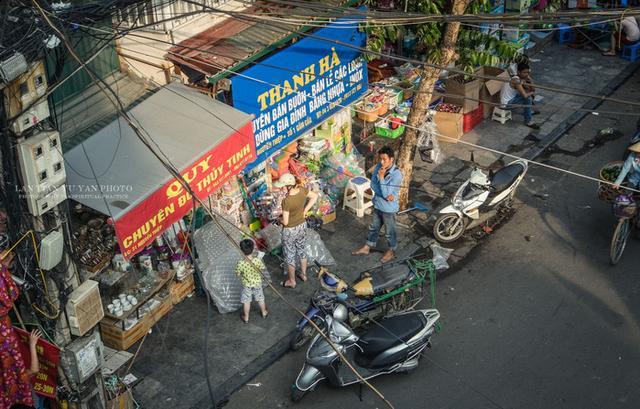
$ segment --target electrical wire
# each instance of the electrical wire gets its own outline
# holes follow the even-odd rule
[[[496,76],[483,75],[476,73],[469,73],[459,69],[440,66],[436,64],[426,63],[422,61],[396,55],[377,52],[361,47],[335,40],[330,39],[296,30],[286,30],[267,22],[261,21],[256,22],[261,24],[267,25],[271,31],[283,32],[283,29],[286,33],[293,32],[302,36],[313,38],[326,42],[336,44],[365,53],[377,55],[383,57],[411,63],[420,66],[427,66],[444,70],[454,73],[485,80],[496,80],[502,82],[509,82],[511,79],[500,78]],[[547,90],[551,92],[598,99],[636,106],[640,106],[639,102],[619,100],[603,96],[589,94],[579,91],[575,91],[555,85],[548,85],[533,83],[531,85],[537,88]],[[226,14],[233,18],[239,19],[245,21],[241,18],[238,18],[235,12],[217,9],[209,6],[202,6],[210,10]],[[192,48],[179,44],[153,39],[158,42],[167,43],[186,48]],[[96,31],[107,31],[91,27],[83,26],[86,28]],[[136,30],[127,30],[123,33],[120,33],[121,36]],[[198,4],[191,0],[181,0],[187,3]],[[149,39],[152,38],[138,35],[138,37]],[[66,21],[62,20],[67,24],[76,24]],[[202,65],[207,63],[197,60]],[[202,50],[198,50],[205,53],[208,51]],[[111,32],[119,32],[116,30],[111,30]],[[180,54],[181,58],[187,57]],[[55,15],[51,17],[60,18]]]
[[[582,108],[572,108],[564,105],[544,104],[548,107],[575,112],[588,112],[597,115],[607,115],[640,116],[640,111],[634,112],[606,111]],[[502,106],[501,103],[490,101],[449,92],[445,92],[433,91],[432,94],[438,96],[446,96],[478,102],[485,103],[494,106]],[[256,61],[249,61],[250,65],[262,66],[290,72],[298,74],[304,74],[304,71],[294,69]],[[213,56],[230,58],[232,56],[185,45],[180,47],[192,50],[196,50],[206,54],[215,55]],[[162,40],[135,34],[128,34],[128,36],[138,37],[149,40],[154,40],[161,43],[178,46],[178,44]],[[160,58],[153,55],[121,46],[120,49],[137,53],[137,54],[152,58]],[[345,79],[339,79],[331,78],[334,82],[340,82],[348,84],[355,84],[358,82]],[[137,40],[132,41],[160,51],[165,52],[165,50]],[[168,55],[174,55],[181,58],[190,59],[182,54],[170,51],[166,51]],[[517,104],[512,104],[512,108],[524,108],[529,105]],[[328,75],[314,74],[315,77],[322,78],[329,78]],[[413,94],[419,94],[423,92],[416,90]],[[391,86],[382,86],[386,88],[394,88]],[[202,62],[198,58],[193,61]],[[145,76],[136,68],[140,75]],[[135,67],[131,62],[130,67]]]
[[[301,36],[315,39],[324,42],[337,45],[362,52],[396,60],[447,71],[475,78],[495,80],[502,82],[510,82],[510,79],[508,79],[474,73],[469,73],[459,69],[444,66],[397,55],[371,51],[365,48],[341,41],[328,38],[296,30],[289,30],[292,32]],[[565,87],[551,86],[543,85],[535,83],[530,83],[533,87],[559,93],[577,96],[592,98],[640,107],[640,102],[628,101],[585,93],[580,91],[575,91],[569,90]],[[221,11],[236,19],[243,21],[256,21],[256,20],[249,17],[238,17],[237,13],[225,10]],[[261,24],[271,31],[278,32],[283,30],[277,26],[264,21],[257,21]],[[182,0],[186,2],[192,2],[192,0]],[[220,11],[219,9],[211,8],[215,11]]]
[[[427,66],[444,70],[454,73],[485,80],[496,80],[502,82],[509,82],[511,79],[500,78],[496,76],[483,75],[476,73],[469,73],[462,70],[449,67],[445,67],[434,64],[426,63],[422,61],[396,55],[392,54],[386,54],[369,50],[365,48],[342,42],[295,30],[289,30],[295,33],[302,36],[313,38],[326,42],[340,45],[349,48],[361,51],[362,52],[411,63],[420,66]],[[632,101],[627,101],[605,97],[605,96],[594,95],[578,91],[569,90],[555,85],[548,85],[533,83],[531,85],[537,88],[546,90],[557,93],[563,93],[571,95],[597,99],[636,106],[640,106],[640,103]],[[213,11],[229,15],[234,18],[244,21],[242,18],[238,18],[234,12],[216,9],[208,6],[202,6]],[[264,22],[258,21],[258,23],[264,24],[269,26],[271,31],[283,32],[281,28]],[[190,0],[182,0],[188,3],[197,4]],[[85,27],[97,31],[101,30],[91,27]],[[202,65],[207,63],[197,60]],[[179,46],[181,44],[169,43]],[[187,56],[178,55],[183,58]],[[186,46],[183,48],[191,48]],[[127,33],[131,32],[128,29]],[[199,50],[205,52],[205,50]]]
[[[550,165],[540,162],[527,159],[519,156],[466,141],[453,138],[440,134],[436,135],[442,139],[463,144],[474,148],[491,152],[500,155],[516,159],[525,160],[529,163],[574,176],[612,186],[615,185],[611,182],[605,181],[593,177]],[[226,71],[231,75],[242,77],[253,81],[260,84],[270,85],[271,87],[284,88],[280,85],[276,84],[241,73],[231,71],[223,67],[213,63],[206,63],[214,67]],[[304,95],[310,98],[314,97],[310,94],[306,93],[302,91],[292,90],[292,92],[300,95]],[[635,192],[640,192],[640,190],[638,190],[626,187],[619,187],[622,189]],[[414,129],[420,132],[420,128],[410,126],[405,124],[405,127]],[[348,108],[350,107],[340,104],[334,104],[337,106],[343,108]],[[383,118],[381,120],[391,123],[389,119]],[[356,112],[360,112],[356,108]]]
[[[127,32],[126,35],[141,38],[147,40],[180,47],[191,50],[194,50],[219,57],[233,58],[229,55],[218,53],[212,51],[186,45],[178,44],[172,42]],[[603,111],[590,109],[576,108],[572,108],[565,106],[556,106],[552,104],[545,104],[545,106],[554,107],[560,110],[565,110],[589,112],[595,114],[618,114],[628,116],[636,116],[640,115],[640,111],[637,113],[631,112],[629,113],[617,111]],[[453,97],[486,103],[495,106],[500,106],[501,104],[494,102],[446,92],[445,93],[435,92],[434,94]],[[255,61],[249,61],[249,64],[263,66],[298,73],[303,73],[303,71],[293,69]],[[191,59],[195,62],[213,67],[205,61],[174,52],[168,50],[168,54],[187,59]],[[122,49],[135,52],[142,55],[153,58],[159,58],[159,57],[135,50],[129,49],[125,47],[119,47]],[[132,40],[133,41],[164,52],[165,50],[140,41]],[[112,31],[98,29],[91,27],[84,27],[88,29],[106,32],[115,32],[124,35],[124,32]],[[352,83],[351,81],[344,79],[338,79],[339,82]],[[513,105],[514,108],[522,108],[526,105]],[[315,75],[322,78],[327,77],[322,75]],[[497,77],[491,77],[491,79],[497,79]],[[421,93],[421,91],[415,91],[415,93]]]

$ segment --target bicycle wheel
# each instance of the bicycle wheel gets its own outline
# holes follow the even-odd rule
[[[616,227],[611,241],[610,258],[610,263],[613,265],[617,264],[620,259],[625,247],[630,231],[630,219],[620,219]]]

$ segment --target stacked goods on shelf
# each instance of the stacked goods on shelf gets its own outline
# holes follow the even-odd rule
[[[478,107],[479,103],[480,81],[476,77],[461,75],[455,75],[447,78],[445,83],[446,89],[446,95],[444,101],[448,104],[456,105],[462,107],[462,113],[467,113],[473,111]],[[441,107],[442,104],[437,106]]]

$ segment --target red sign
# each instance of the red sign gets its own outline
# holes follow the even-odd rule
[[[57,376],[57,369],[60,359],[60,351],[58,347],[42,339],[39,339],[36,348],[40,369],[33,379],[33,389],[37,394],[51,398],[56,398]],[[29,333],[21,329],[14,327],[14,329],[20,342],[20,351],[23,357],[26,367],[29,368],[31,364],[31,358],[29,348]]]
[[[186,215],[193,207],[192,197],[175,177],[121,217],[115,221],[115,229],[123,256],[128,259],[150,244],[156,237],[163,233],[166,229]],[[238,173],[249,163],[256,159],[255,143],[250,121],[235,134],[229,137],[210,151],[205,154],[193,164],[181,173],[183,177],[197,196],[204,200],[230,178]]]

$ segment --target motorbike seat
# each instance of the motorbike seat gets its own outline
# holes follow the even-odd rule
[[[520,163],[516,163],[504,167],[497,171],[493,176],[491,180],[491,187],[494,193],[498,193],[503,191],[507,189],[522,173],[524,171],[524,167]]]
[[[363,350],[362,355],[369,357],[375,356],[392,347],[400,344],[406,342],[425,327],[426,321],[423,314],[418,311],[412,312],[393,317],[387,318],[379,321],[379,325],[374,325],[359,339],[358,344]]]
[[[412,271],[407,264],[402,263],[387,268],[383,267],[379,270],[375,270],[371,272],[373,292],[377,293],[386,289],[392,289],[404,282],[410,275]]]

